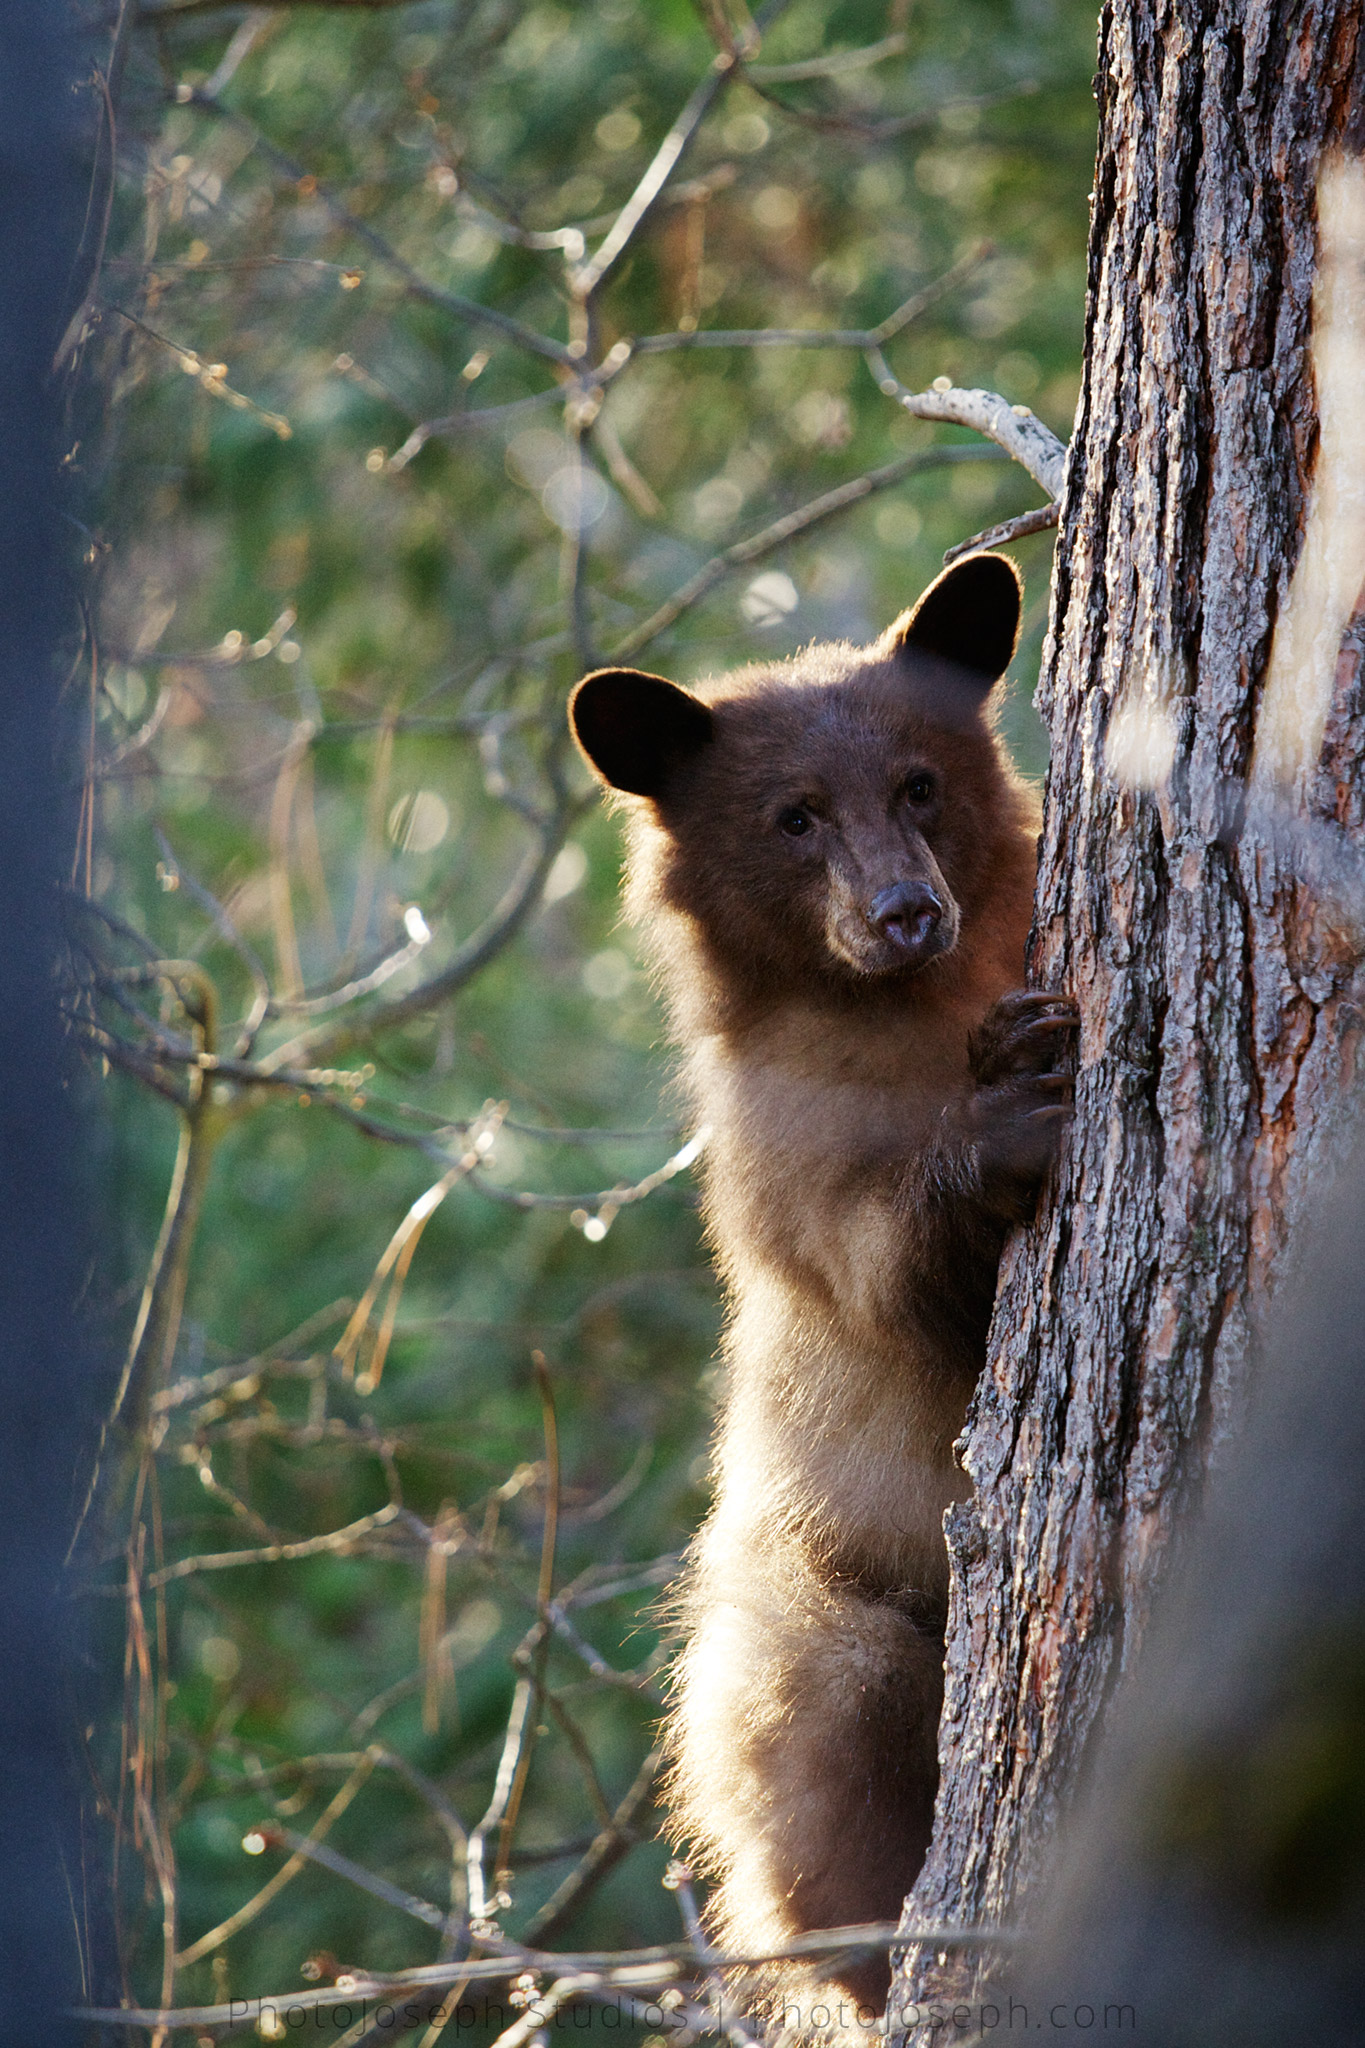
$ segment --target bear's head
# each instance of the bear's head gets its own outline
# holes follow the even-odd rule
[[[573,691],[569,716],[579,746],[601,781],[635,802],[634,910],[643,921],[666,906],[687,919],[704,950],[730,981],[761,985],[898,983],[954,953],[965,927],[986,908],[1005,842],[1018,843],[1028,804],[986,719],[987,700],[1014,653],[1020,613],[1020,581],[1011,561],[981,552],[952,566],[871,647],[819,644],[780,664],[756,665],[687,691],[660,677],[614,667],[590,674]]]

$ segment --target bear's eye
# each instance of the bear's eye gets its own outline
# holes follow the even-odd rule
[[[779,816],[777,821],[779,829],[787,836],[794,838],[804,836],[815,828],[816,820],[813,812],[807,805],[794,805],[783,811]]]
[[[926,772],[917,772],[908,778],[903,789],[903,796],[908,803],[922,805],[931,801],[935,793],[935,782],[933,776]]]

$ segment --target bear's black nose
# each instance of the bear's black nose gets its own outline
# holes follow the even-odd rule
[[[879,892],[869,907],[868,921],[880,936],[909,955],[923,951],[943,917],[943,906],[933,889],[924,881],[909,881],[894,884]]]

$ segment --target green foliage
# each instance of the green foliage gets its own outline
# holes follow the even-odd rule
[[[677,1152],[659,1015],[617,915],[618,843],[564,742],[565,691],[720,551],[896,455],[974,438],[911,420],[879,391],[858,347],[674,347],[610,368],[615,342],[725,328],[867,329],[986,240],[990,250],[887,348],[902,383],[985,385],[1069,431],[1082,331],[1094,9],[1081,0],[808,1],[778,11],[751,74],[722,81],[671,182],[596,295],[577,302],[558,229],[596,249],[716,52],[685,0],[600,0],[593,6],[414,0],[396,8],[162,9],[136,32],[124,80],[114,232],[85,348],[86,388],[114,401],[85,436],[109,538],[98,623],[95,895],[171,962],[197,961],[217,989],[216,1032],[183,970],[116,980],[141,957],[129,939],[89,923],[123,1150],[110,1312],[130,1326],[183,1127],[212,1167],[187,1251],[185,1312],[141,1358],[119,1437],[135,1479],[100,1527],[121,1585],[128,1527],[149,1647],[128,1681],[131,1770],[101,1751],[121,1839],[129,1991],[186,2002],[295,1987],[310,1953],[380,1969],[432,1960],[440,1934],[314,1865],[227,1942],[162,1977],[163,1902],[172,1894],[182,1950],[238,1909],[283,1857],[244,1858],[241,1838],[257,1822],[308,1830],[370,1742],[417,1767],[471,1827],[489,1802],[517,1677],[510,1656],[534,1626],[550,1471],[532,1353],[545,1356],[561,1433],[556,1585],[596,1656],[641,1681],[604,1684],[563,1635],[553,1641],[503,1926],[518,1935],[576,1861],[531,1854],[591,1837],[648,1752],[665,1640],[652,1605],[700,1512],[717,1306],[684,1170],[639,1202],[605,1204]],[[724,577],[653,638],[642,658],[681,680],[826,636],[871,637],[933,576],[946,547],[1039,501],[1037,486],[1005,460],[969,461],[907,478]],[[436,1808],[382,1759],[326,1839],[355,1862],[458,1915],[464,1894]],[[647,1804],[630,1857],[555,1933],[559,1944],[626,1947],[677,1933]],[[387,1294],[348,1349],[346,1321],[412,1204],[495,1125],[493,1148],[433,1209],[404,1283],[381,1376],[374,1350]],[[491,919],[529,858],[531,913],[447,1001],[397,1006]],[[1026,767],[1043,766],[1027,692],[1045,619],[1049,535],[1020,543],[1031,605],[1005,725]],[[155,1578],[191,1560],[326,1537],[376,1513],[388,1519],[315,1552]],[[461,311],[455,293],[552,342],[540,354]],[[346,987],[407,948],[404,965],[334,1008],[288,1009]],[[881,58],[802,76],[802,65],[892,37]],[[196,1069],[189,1051],[235,1052],[256,1072]],[[277,1006],[239,1041],[262,973]]]

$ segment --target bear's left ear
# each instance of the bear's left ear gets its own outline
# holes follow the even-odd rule
[[[627,793],[658,799],[676,770],[698,753],[713,737],[713,715],[704,703],[666,679],[634,670],[606,669],[588,675],[575,687],[569,702],[569,720],[578,745],[598,776],[610,786]]]
[[[967,556],[943,572],[923,594],[913,608],[894,623],[886,636],[894,653],[929,652],[981,677],[987,688],[1003,675],[1012,658],[1018,637],[1022,589],[1021,577],[1011,560],[997,553],[983,552]]]

